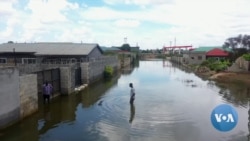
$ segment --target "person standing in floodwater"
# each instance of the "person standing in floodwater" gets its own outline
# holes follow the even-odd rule
[[[50,84],[46,81],[44,85],[43,86],[43,94],[44,104],[46,101],[46,99],[49,104],[50,102],[50,97],[53,93],[52,94],[53,88],[51,84]]]
[[[130,104],[134,104],[133,103],[135,99],[135,89],[133,87],[133,83],[130,83],[129,86],[131,88],[130,93]]]

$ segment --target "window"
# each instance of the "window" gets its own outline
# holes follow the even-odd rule
[[[74,58],[72,58],[71,61],[71,63],[76,63],[78,61]]]
[[[66,59],[61,59],[62,64],[68,64],[68,60]]]
[[[202,56],[198,56],[198,60],[202,60]]]
[[[22,64],[35,64],[36,63],[36,59],[34,58],[22,58]]]
[[[6,64],[7,63],[7,59],[5,58],[0,58],[0,64]]]

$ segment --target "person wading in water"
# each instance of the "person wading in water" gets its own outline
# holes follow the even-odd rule
[[[46,81],[44,85],[43,86],[43,92],[44,104],[47,98],[47,102],[50,103],[50,97],[52,94],[53,88],[51,84],[50,84]]]
[[[131,88],[130,93],[130,104],[134,104],[133,103],[135,99],[135,89],[133,87],[133,83],[130,83],[129,86]]]

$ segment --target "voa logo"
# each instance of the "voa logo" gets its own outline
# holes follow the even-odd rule
[[[215,117],[217,122],[223,122],[221,121],[226,122],[232,122],[233,124],[234,120],[233,115],[231,114],[224,115],[222,114],[216,114],[214,115]]]
[[[218,105],[220,106],[215,107],[211,114],[211,120],[212,124],[217,130],[225,132],[228,131],[232,130],[237,124],[238,120],[238,115],[235,109],[229,105],[225,104]]]

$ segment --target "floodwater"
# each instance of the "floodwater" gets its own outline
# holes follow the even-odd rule
[[[0,140],[3,141],[66,141],[247,141],[249,133],[248,126],[249,108],[248,95],[249,89],[245,86],[233,84],[216,84],[211,81],[204,80],[178,66],[176,66],[167,61],[140,61],[135,68],[127,68],[111,80],[107,80],[96,83],[79,93],[68,96],[62,96],[55,99],[48,105],[39,104],[39,111],[33,115],[14,125],[0,132]],[[237,110],[239,119],[236,127],[232,130],[228,132],[220,132],[213,127],[210,120],[210,115],[214,107],[224,103],[230,104]],[[128,85],[131,81],[134,85],[136,93],[136,98],[133,105],[129,105],[129,100],[130,90]]]

